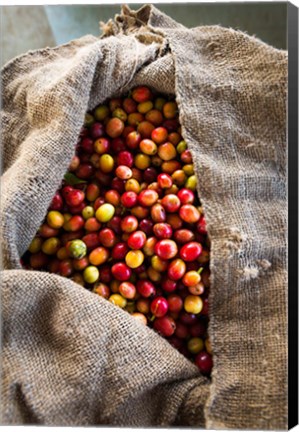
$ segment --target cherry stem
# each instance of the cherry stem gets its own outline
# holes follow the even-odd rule
[[[153,316],[150,318],[150,321],[154,321],[155,317],[156,319],[155,315],[151,315]]]
[[[196,272],[199,274],[201,274],[204,268],[205,267],[200,267],[198,271]]]

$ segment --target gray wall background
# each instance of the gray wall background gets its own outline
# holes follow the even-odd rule
[[[81,5],[33,6],[1,6],[1,43],[2,47],[1,66],[12,58],[29,50],[62,44],[86,34],[100,35],[99,21],[106,21],[120,12],[121,5]],[[249,2],[245,3],[197,3],[155,4],[158,8],[179,22],[189,27],[218,24],[223,26],[241,30],[255,36],[277,48],[286,49],[287,17],[287,2],[272,2],[262,3]],[[133,9],[138,9],[143,3],[128,5]]]

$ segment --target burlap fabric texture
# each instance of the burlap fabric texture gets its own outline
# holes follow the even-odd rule
[[[2,119],[3,147],[2,206],[3,270],[2,275],[2,423],[7,424],[162,426],[179,425],[213,428],[282,429],[287,428],[286,239],[286,186],[285,182],[286,148],[286,94],[287,60],[286,52],[275,49],[244,33],[216,26],[187,29],[150,5],[135,12],[123,7],[122,14],[103,26],[105,38],[86,36],[63,46],[30,52],[13,60],[4,67],[2,77],[3,100]],[[214,366],[211,383],[198,372],[197,368],[151,330],[137,323],[126,313],[67,279],[55,275],[22,270],[19,261],[39,227],[72,157],[85,112],[109,97],[119,95],[138,84],[148,85],[161,92],[176,93],[183,133],[193,155],[198,179],[198,190],[205,210],[212,247],[211,259],[212,285],[210,297],[210,334],[214,356]]]

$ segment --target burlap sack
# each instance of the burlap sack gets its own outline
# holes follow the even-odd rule
[[[286,135],[286,52],[277,50],[243,33],[215,26],[187,29],[149,5],[134,13],[125,7],[116,20],[104,26],[105,38],[88,36],[56,48],[30,52],[8,63],[3,70],[3,124],[2,229],[4,270],[2,274],[2,318],[3,322],[2,369],[2,424],[12,424],[156,426],[179,425],[214,428],[280,429],[287,428],[286,261],[286,202],[285,179]],[[42,221],[72,157],[85,112],[109,97],[117,95],[140,83],[149,85],[159,91],[175,93],[179,105],[183,136],[187,141],[195,161],[199,193],[204,206],[212,245],[211,262],[212,278],[209,332],[214,353],[214,366],[211,385],[194,366],[153,331],[140,325],[126,313],[67,279],[55,275],[22,270],[19,261]]]

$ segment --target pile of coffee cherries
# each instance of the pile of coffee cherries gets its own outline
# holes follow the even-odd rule
[[[138,321],[153,328],[183,354],[196,364],[203,374],[209,375],[212,368],[212,356],[208,335],[209,251],[210,247],[203,210],[196,189],[196,181],[191,154],[181,135],[177,105],[174,98],[156,94],[146,86],[138,86],[123,98],[113,98],[86,114],[85,122],[80,134],[75,154],[59,190],[54,196],[45,219],[22,260],[24,268],[51,272],[67,277],[129,313]]]

